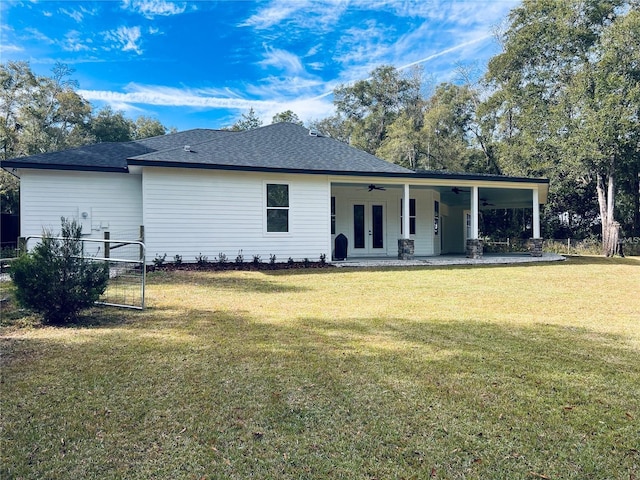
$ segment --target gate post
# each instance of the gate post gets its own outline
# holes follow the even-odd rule
[[[108,259],[110,256],[110,242],[108,241],[110,238],[110,232],[105,230],[104,235],[104,241],[105,239],[104,246],[104,257]]]

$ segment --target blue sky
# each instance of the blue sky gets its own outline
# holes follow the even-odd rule
[[[402,69],[421,64],[426,79],[432,84],[448,81],[459,81],[458,66],[470,68],[478,75],[484,72],[488,59],[500,50],[493,34],[520,0],[318,0],[210,1],[184,2],[161,0],[79,1],[5,1],[0,2],[0,61],[27,60],[35,73],[48,76],[57,61],[74,68],[73,78],[79,82],[79,92],[97,108],[107,104],[133,118],[143,115],[159,119],[166,126],[182,130],[190,128],[219,128],[231,125],[252,107],[267,125],[275,113],[292,109],[305,123],[333,114],[332,91],[336,86],[367,78],[373,69],[383,64]]]

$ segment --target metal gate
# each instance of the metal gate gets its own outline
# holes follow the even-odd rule
[[[109,279],[107,288],[96,304],[144,310],[145,304],[145,292],[146,272],[145,263],[146,251],[145,244],[138,240],[115,240],[107,237],[103,239],[79,238],[82,245],[82,258],[94,262],[106,262],[109,266]],[[30,236],[25,238],[24,247],[28,248],[28,242],[32,239],[42,239],[44,236]],[[64,237],[51,237],[56,240],[64,240]],[[116,254],[111,254],[115,250]]]

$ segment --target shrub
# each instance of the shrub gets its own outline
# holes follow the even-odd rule
[[[236,264],[241,265],[244,263],[244,257],[242,249],[240,249],[235,261]]]
[[[218,262],[220,265],[224,265],[227,261],[227,257],[225,253],[221,252],[220,251],[218,258]]]
[[[259,266],[262,262],[261,256],[258,254],[253,256],[253,262],[252,262],[254,266]]]
[[[82,253],[81,227],[75,220],[69,221],[62,217],[61,240],[57,239],[48,231],[43,232],[43,237],[40,243],[36,245],[31,253],[25,253],[12,264],[10,276],[16,288],[16,299],[20,305],[43,314],[43,323],[54,324],[63,324],[73,321],[81,310],[90,307],[106,289],[109,277],[109,268],[105,262],[95,262],[85,258]]]
[[[158,253],[153,260],[153,264],[157,267],[160,267],[164,265],[166,258],[167,254],[166,253],[162,256],[161,257]]]
[[[182,256],[178,254],[177,253],[174,257],[174,264],[177,265],[181,265],[182,263]]]
[[[202,268],[203,267],[205,267],[208,263],[208,257],[202,254],[202,253],[198,253],[200,254],[195,257],[197,265]]]

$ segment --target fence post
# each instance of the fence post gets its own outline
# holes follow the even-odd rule
[[[145,234],[144,225],[140,225],[139,230],[139,241],[143,243],[144,243],[145,239]],[[144,255],[144,249],[141,245],[140,247],[139,256],[140,259],[143,259]],[[145,268],[144,264],[142,268]]]
[[[569,237],[567,240],[567,255],[570,255],[570,244],[571,246],[570,242],[571,240]]]
[[[105,230],[104,235],[104,241],[105,239],[104,246],[104,257],[108,259],[109,257],[110,259],[110,242],[108,241],[110,238],[110,232]]]
[[[27,245],[26,238],[24,237],[19,237],[17,240],[17,253],[19,257],[21,255],[27,252]]]

